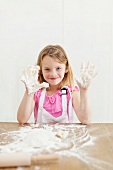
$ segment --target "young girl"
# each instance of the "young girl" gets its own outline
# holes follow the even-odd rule
[[[61,46],[57,45],[49,45],[42,50],[39,55],[37,63],[37,67],[29,67],[24,70],[22,81],[25,83],[26,89],[24,96],[18,110],[17,118],[20,123],[27,123],[34,109],[34,115],[35,123],[57,123],[55,122],[64,123],[70,123],[74,122],[74,118],[73,113],[75,112],[79,120],[83,124],[89,124],[91,120],[91,110],[89,102],[88,93],[88,88],[92,78],[96,75],[95,71],[95,67],[89,64],[85,67],[83,64],[81,67],[81,73],[78,80],[76,80],[78,84],[79,88],[76,86],[74,86],[74,76],[67,56],[64,50]],[[44,82],[49,83],[44,85]],[[40,66],[40,71],[39,69]]]

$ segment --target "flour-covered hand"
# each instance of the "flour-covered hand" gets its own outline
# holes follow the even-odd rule
[[[27,87],[28,93],[29,95],[35,92],[44,87],[46,88],[49,87],[48,83],[44,82],[40,84],[38,81],[38,75],[40,68],[39,66],[29,66],[31,65],[27,66],[28,67],[24,69],[22,73],[21,80],[25,83],[26,89]]]
[[[98,72],[96,71],[96,67],[90,63],[86,63],[88,64],[86,65],[83,63],[82,62],[80,69],[80,73],[78,77],[77,76],[76,81],[79,87],[82,88],[87,89],[91,83],[93,78],[97,75],[98,75]]]

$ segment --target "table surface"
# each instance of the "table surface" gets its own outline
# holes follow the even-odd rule
[[[75,132],[74,130],[75,138],[75,142],[73,148],[69,148],[66,150],[64,149],[58,152],[52,152],[58,154],[58,160],[54,162],[49,162],[38,164],[37,165],[33,164],[29,167],[19,167],[26,170],[28,169],[43,170],[76,170],[96,170],[112,170],[113,168],[113,124],[111,123],[92,123],[92,124],[85,126],[84,126],[80,124],[69,124],[69,128],[67,123],[62,125],[63,124],[56,125],[60,128],[64,126],[68,130],[75,126]],[[22,127],[24,128],[22,124],[16,123],[15,123],[4,122],[0,123],[0,146],[7,145],[7,144],[12,142],[13,141],[9,133],[14,131],[18,131]],[[17,167],[13,168],[7,167],[9,168],[0,168],[1,169],[18,169],[16,168]],[[69,136],[70,140],[73,140],[74,136]],[[25,126],[30,126],[30,124],[26,124]],[[55,125],[48,125],[53,127]]]

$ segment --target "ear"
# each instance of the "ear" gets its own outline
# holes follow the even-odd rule
[[[68,71],[68,69],[66,67],[65,73],[69,72]]]

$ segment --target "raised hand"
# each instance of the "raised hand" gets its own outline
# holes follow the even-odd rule
[[[91,83],[93,78],[97,76],[98,74],[97,70],[96,72],[96,67],[90,63],[86,63],[88,64],[86,65],[83,63],[82,62],[80,69],[80,73],[78,77],[77,76],[76,81],[79,87],[82,88],[87,89]]]
[[[24,69],[22,73],[21,80],[25,83],[26,89],[27,87],[28,93],[29,95],[39,90],[40,89],[45,87],[45,88],[49,87],[49,84],[45,82],[44,82],[41,84],[39,84],[38,79],[38,75],[40,68],[39,66],[26,66],[28,67]]]

